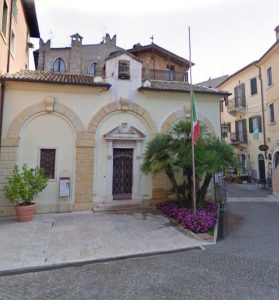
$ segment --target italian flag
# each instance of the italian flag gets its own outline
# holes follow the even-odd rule
[[[196,144],[200,134],[200,127],[199,123],[197,119],[197,114],[195,104],[195,97],[193,92],[192,95],[192,125],[193,135],[192,137],[194,141],[195,146]]]

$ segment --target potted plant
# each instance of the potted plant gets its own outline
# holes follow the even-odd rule
[[[36,167],[37,168],[29,168],[24,164],[20,170],[16,165],[13,171],[12,176],[8,178],[8,182],[3,189],[5,197],[11,201],[15,205],[17,220],[23,222],[32,220],[35,208],[35,203],[33,202],[35,198],[47,185],[48,178],[45,174],[44,169]]]

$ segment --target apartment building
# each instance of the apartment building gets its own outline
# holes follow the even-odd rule
[[[273,184],[273,192],[278,194],[277,187],[279,183],[277,176],[279,161],[279,126],[278,122],[279,100],[279,26],[275,27],[276,37],[276,42],[257,60],[244,67],[229,77],[222,83],[218,87],[231,93],[227,99],[220,104],[221,114],[221,128],[222,136],[226,141],[234,146],[236,154],[238,158],[238,175],[249,178],[255,181],[265,182],[268,185]]]
[[[33,46],[30,42],[30,37],[36,38],[40,37],[36,13],[35,5],[33,0],[0,0],[0,75],[8,72],[12,73],[18,71],[28,69],[29,63],[29,48]]]

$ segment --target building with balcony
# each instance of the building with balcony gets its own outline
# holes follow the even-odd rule
[[[71,36],[71,44],[69,47],[59,48],[52,47],[49,39],[45,44],[41,39],[39,49],[34,51],[35,65],[37,70],[55,72],[69,73],[73,74],[97,76],[107,76],[105,65],[107,59],[112,56],[120,52],[124,51],[124,49],[116,45],[116,34],[111,38],[108,33],[99,44],[93,44],[85,45],[82,43],[83,37],[77,33]],[[138,43],[126,51],[138,58],[142,63],[142,80],[153,79],[151,80],[178,81],[188,81],[188,77],[189,61],[153,43],[143,46]],[[123,70],[128,67],[123,63],[119,66],[122,70],[121,74],[125,77]]]
[[[167,131],[175,122],[191,115],[190,84],[186,81],[174,81],[176,71],[182,73],[187,70],[187,61],[155,46],[158,52],[153,51],[153,47],[137,52],[116,49],[104,58],[104,66],[100,65],[101,55],[96,68],[96,74],[87,74],[90,61],[85,65],[73,64],[70,53],[67,60],[60,50],[53,56],[47,55],[47,49],[43,60],[39,57],[38,62],[46,67],[48,71],[25,71],[0,77],[0,82],[5,84],[3,97],[4,107],[0,163],[1,174],[0,179],[0,215],[14,215],[14,207],[3,197],[2,188],[15,165],[41,166],[45,168],[50,176],[47,188],[40,194],[37,203],[37,212],[57,212],[79,210],[98,210],[118,206],[147,205],[166,198],[171,185],[164,173],[154,176],[142,174],[140,167],[147,142],[157,133]],[[229,93],[205,87],[194,86],[198,118],[216,137],[220,136],[219,102]],[[66,177],[69,183],[67,191],[61,193],[60,182]],[[158,80],[156,71],[161,69],[167,75],[166,80]],[[146,69],[150,69],[150,76],[142,78]],[[156,60],[148,66],[148,58]],[[79,70],[79,74],[71,74],[75,70]],[[172,66],[166,71],[166,65]],[[87,75],[81,74],[82,69]],[[58,58],[65,59],[64,63]]]
[[[40,37],[34,1],[32,0],[0,0],[0,75],[9,72],[13,73],[14,72],[28,69],[29,63],[29,49],[31,46],[30,41],[30,37],[36,38]]]
[[[239,162],[239,174],[248,176],[253,179],[263,182],[272,182],[274,194],[279,195],[279,167],[279,126],[277,118],[279,107],[279,26],[275,28],[276,36],[276,42],[257,60],[251,63],[230,76],[222,83],[218,87],[231,93],[231,95],[220,103],[221,117],[221,126],[222,136],[226,141],[234,146]]]

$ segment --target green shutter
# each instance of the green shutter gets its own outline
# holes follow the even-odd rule
[[[253,133],[253,118],[249,118],[249,133]]]
[[[259,132],[262,132],[262,127],[261,116],[258,116],[258,120]]]

